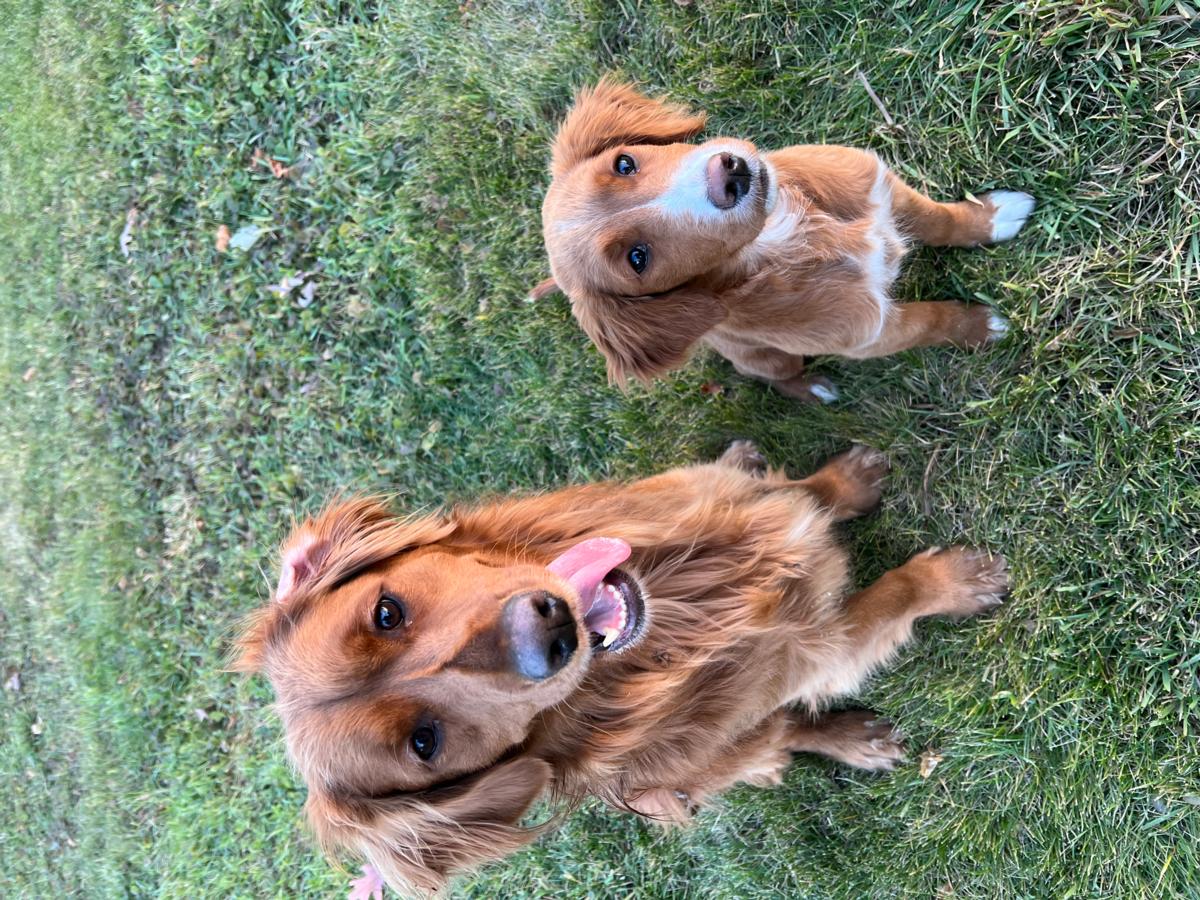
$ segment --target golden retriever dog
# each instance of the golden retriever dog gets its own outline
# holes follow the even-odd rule
[[[838,395],[829,380],[804,375],[805,357],[828,354],[857,359],[889,355],[913,347],[947,345],[972,349],[1002,337],[1007,321],[986,306],[950,301],[896,303],[890,290],[911,239],[937,246],[972,246],[1007,240],[1017,233],[1034,207],[1032,196],[999,189],[968,202],[938,203],[909,187],[873,153],[841,146],[793,146],[767,153],[741,138],[718,137],[698,145],[688,143],[705,125],[705,115],[642,95],[630,85],[607,79],[580,93],[553,141],[550,186],[543,205],[543,232],[553,276],[532,291],[536,299],[559,287],[570,298],[575,318],[606,358],[610,380],[623,385],[630,376],[645,382],[684,363],[698,342],[712,347],[745,375],[767,381],[787,396],[830,403]]]
[[[360,854],[386,883],[404,891],[435,891],[451,875],[511,853],[549,826],[521,821],[543,793],[563,812],[589,796],[662,823],[681,823],[710,798],[735,784],[776,785],[795,752],[817,753],[863,769],[891,769],[904,755],[890,724],[865,711],[827,711],[903,645],[922,616],[969,616],[999,604],[1008,586],[1004,559],[966,546],[926,550],[862,590],[851,589],[848,554],[838,543],[836,524],[874,508],[888,463],[881,452],[857,445],[801,481],[768,469],[752,444],[737,441],[716,463],[680,468],[630,484],[598,483],[418,517],[398,517],[373,499],[339,502],[300,525],[284,544],[278,588],[241,637],[237,669],[264,672],[273,686],[290,757],[308,787],[307,816],[322,846]]]

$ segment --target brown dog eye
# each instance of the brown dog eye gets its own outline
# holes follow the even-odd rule
[[[413,751],[420,759],[427,761],[437,753],[440,743],[440,735],[436,723],[419,727],[413,732],[410,741]]]
[[[639,244],[631,248],[627,257],[630,264],[636,273],[641,274],[645,269],[649,260],[649,248],[644,244]]]
[[[625,176],[634,175],[637,171],[636,163],[633,158],[626,154],[621,154],[616,159],[614,165],[614,170],[618,175]]]
[[[406,617],[406,611],[402,602],[389,595],[384,595],[378,602],[375,608],[373,618],[375,626],[381,630],[391,630],[405,623]]]

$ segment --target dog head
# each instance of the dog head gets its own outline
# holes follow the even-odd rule
[[[645,381],[682,363],[698,339],[726,317],[716,289],[700,277],[720,267],[761,232],[776,194],[770,167],[752,143],[723,137],[697,145],[685,143],[704,126],[705,116],[643,95],[630,86],[606,79],[593,89],[581,91],[555,137],[552,154],[552,182],[543,206],[544,238],[555,282],[570,298],[579,323],[605,355],[612,380],[622,384],[629,376]]]
[[[274,688],[290,757],[309,788],[308,817],[323,847],[356,849],[392,884],[423,891],[437,889],[450,874],[511,852],[536,836],[540,828],[522,828],[520,819],[553,779],[552,765],[536,754],[538,715],[569,697],[598,655],[635,644],[645,626],[644,605],[636,580],[619,568],[631,550],[621,539],[595,538],[571,542],[538,556],[535,550],[464,538],[453,518],[398,519],[375,501],[340,502],[299,527],[284,545],[280,578],[272,602],[257,615],[240,641],[239,670],[265,672]]]

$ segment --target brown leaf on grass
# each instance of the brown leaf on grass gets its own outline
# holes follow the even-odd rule
[[[700,387],[701,394],[712,396],[718,396],[723,394],[725,390],[724,386],[717,382],[710,381],[703,383]]]
[[[256,148],[253,155],[254,162],[268,167],[276,179],[283,179],[291,176],[293,172],[293,167],[287,166],[280,161],[266,155],[260,148]]]
[[[928,779],[932,774],[944,757],[932,749],[927,749],[920,754],[919,761],[919,773],[922,778]]]
[[[228,248],[231,236],[231,232],[227,225],[221,224],[217,230],[215,238],[215,248],[218,253],[225,253]]]

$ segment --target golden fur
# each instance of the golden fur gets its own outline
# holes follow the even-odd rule
[[[740,372],[772,383],[781,392],[804,399],[832,400],[832,385],[803,375],[805,357],[824,353],[864,359],[925,345],[977,346],[1003,335],[1007,323],[986,307],[955,302],[894,303],[889,292],[910,239],[937,245],[972,246],[1009,238],[1020,228],[1034,203],[1028,195],[999,190],[974,202],[937,203],[910,188],[872,153],[838,146],[794,146],[766,154],[747,141],[720,136],[699,145],[686,143],[704,127],[705,116],[643,95],[629,85],[606,79],[580,94],[557,134],[552,151],[552,181],[543,205],[543,232],[553,277],[534,288],[535,298],[559,287],[569,296],[576,319],[607,359],[610,378],[621,384],[631,377],[645,381],[683,364],[696,344],[704,342],[729,359]],[[731,208],[718,208],[706,193],[705,162],[721,152],[743,158],[752,176],[748,194]],[[639,275],[627,258],[635,245],[646,248],[650,262]],[[623,176],[616,169],[621,156],[635,161],[637,172]]]
[[[848,561],[833,524],[874,508],[888,464],[879,452],[856,446],[802,481],[768,470],[751,444],[739,441],[716,463],[676,469],[632,484],[602,483],[454,509],[442,515],[400,519],[374,500],[340,501],[300,526],[284,545],[280,586],[240,639],[239,669],[264,672],[274,686],[290,757],[308,786],[307,815],[322,845],[361,854],[397,889],[435,890],[452,874],[510,853],[535,837],[544,826],[524,827],[520,819],[544,791],[566,810],[586,795],[663,822],[682,822],[706,799],[737,782],[777,784],[794,751],[821,753],[863,768],[888,769],[903,756],[889,725],[864,711],[824,713],[828,702],[851,693],[909,637],[914,620],[929,615],[970,615],[998,603],[1007,586],[1004,561],[967,548],[926,551],[857,594],[850,589]],[[498,617],[505,600],[534,589],[563,597],[581,622],[581,596],[546,565],[580,542],[599,536],[624,540],[633,553],[621,567],[643,592],[646,622],[639,639],[615,653],[583,643],[560,672],[539,681],[523,680],[506,662]],[[426,763],[412,753],[412,729],[435,719],[444,737],[439,754]],[[382,633],[371,616],[381,597],[402,597],[407,607],[405,628]]]

